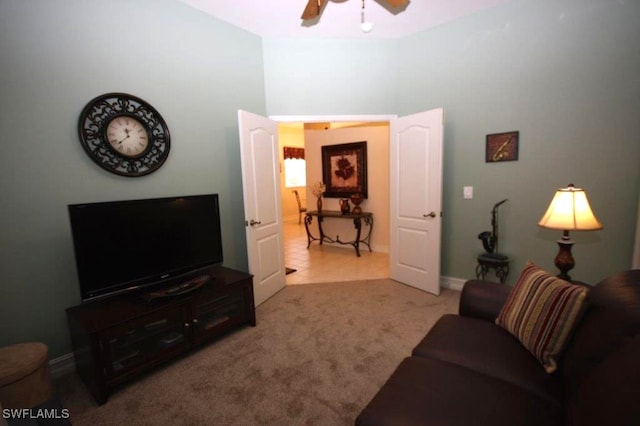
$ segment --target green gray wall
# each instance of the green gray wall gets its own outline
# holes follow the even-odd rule
[[[561,232],[536,227],[556,189],[572,183],[585,188],[595,213],[604,225],[604,231],[572,233],[576,266],[570,275],[575,279],[593,283],[617,271],[630,268],[639,192],[640,125],[640,3],[596,0],[547,1],[523,1],[515,0],[481,15],[460,20],[431,32],[410,37],[400,44],[400,54],[406,62],[400,74],[399,95],[408,102],[399,103],[401,113],[442,105],[445,110],[445,173],[443,247],[443,272],[454,277],[468,277],[474,273],[474,254],[481,249],[477,233],[490,228],[490,211],[494,203],[508,197],[509,202],[500,208],[500,248],[514,257],[512,283],[528,259],[555,272],[553,262]],[[510,130],[520,130],[519,161],[499,164],[484,163],[485,135]],[[474,185],[474,200],[463,200],[463,185]]]
[[[398,44],[395,40],[381,40],[371,41],[364,39],[322,39],[318,40],[265,38],[263,42],[264,46],[264,55],[267,108],[270,115],[304,115],[377,114],[394,113],[397,100],[397,75],[398,65],[395,58]]]
[[[225,259],[227,266],[247,269],[237,122],[237,108],[265,114],[265,106],[261,38],[207,16],[173,0],[120,0],[98,1],[72,0],[0,0],[0,193],[3,199],[0,208],[0,346],[30,339],[48,343],[53,357],[70,352],[64,309],[80,301],[66,206],[72,203],[207,193],[220,193]],[[173,143],[167,162],[156,173],[140,178],[127,178],[110,174],[93,163],[81,148],[76,129],[79,112],[94,96],[118,90],[141,97],[153,105],[166,119]]]
[[[408,114],[441,106],[445,108],[443,275],[464,279],[474,275],[474,255],[482,249],[476,234],[490,228],[490,209],[497,200],[511,199],[501,210],[501,248],[514,257],[513,270],[518,270],[528,258],[551,270],[559,233],[535,227],[555,189],[571,182],[585,187],[605,230],[589,233],[575,233],[576,278],[592,282],[630,265],[640,183],[640,48],[640,3],[633,1],[579,0],[514,0],[492,9],[416,35],[394,40],[310,40],[262,39],[171,0],[0,0],[0,195],[0,345],[35,339],[49,344],[53,358],[71,351],[63,309],[80,301],[66,209],[69,203],[217,192],[221,195],[226,265],[246,269],[236,109],[271,115],[341,114]],[[160,111],[170,127],[173,148],[165,166],[147,177],[129,179],[109,174],[92,163],[79,145],[76,128],[79,111],[94,96],[113,91],[129,92],[148,101]],[[520,161],[500,164],[484,164],[484,135],[507,130],[521,131]],[[462,200],[463,185],[475,186],[475,199]]]
[[[445,111],[442,275],[463,279],[475,277],[475,256],[484,250],[476,235],[490,228],[492,205],[506,197],[510,200],[500,208],[500,249],[513,257],[509,281],[513,283],[527,259],[555,272],[553,262],[561,232],[540,229],[536,226],[557,188],[573,183],[586,189],[594,211],[604,225],[604,231],[572,233],[576,263],[572,278],[593,283],[617,271],[630,268],[640,186],[640,48],[640,2],[592,0],[513,0],[499,6],[416,35],[391,41],[333,40],[318,41],[265,39],[265,76],[268,113],[273,115],[354,114],[396,113],[400,116],[443,106]],[[520,130],[520,153],[518,162],[487,164],[484,159],[486,134]],[[474,199],[464,201],[461,190],[467,185],[474,186]]]

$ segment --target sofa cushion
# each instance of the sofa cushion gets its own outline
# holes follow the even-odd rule
[[[413,350],[413,356],[427,357],[459,365],[520,387],[560,407],[562,403],[563,388],[559,376],[547,374],[541,365],[521,343],[507,331],[492,322],[450,314],[446,314],[440,318],[423,339]]]
[[[562,424],[563,413],[557,406],[537,397],[518,387],[505,382],[444,361],[418,357],[411,357],[405,359],[361,413],[356,420],[357,426],[438,425],[457,426],[480,425],[503,426],[550,426]]]
[[[514,288],[495,322],[514,335],[542,364],[548,373],[554,372],[558,367],[558,358],[565,346],[586,305],[587,288],[571,284],[552,275],[541,269],[529,261],[520,276]]]
[[[630,270],[617,273],[605,279],[596,285],[589,293],[589,307],[566,350],[563,362],[563,372],[567,385],[567,391],[572,394],[598,365],[622,344],[640,333],[640,270]]]
[[[470,280],[465,283],[461,292],[459,304],[459,315],[464,316],[477,318],[494,322],[508,298],[512,288],[503,284],[489,281],[477,280]]]
[[[570,395],[567,402],[567,424],[586,426],[613,425],[640,425],[640,410],[637,405],[640,400],[640,369],[637,364],[640,359],[640,334],[617,346],[615,350],[595,368],[581,386]]]

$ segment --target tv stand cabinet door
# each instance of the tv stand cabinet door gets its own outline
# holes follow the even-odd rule
[[[99,405],[106,403],[110,391],[117,385],[133,378],[191,348],[192,337],[188,303],[176,303],[144,313],[144,305],[131,304],[114,301],[97,304],[80,305],[67,310],[77,372]],[[131,306],[132,310],[121,309],[121,306]]]
[[[255,326],[255,317],[252,293],[252,279],[246,279],[225,287],[223,292],[208,293],[206,298],[193,298],[192,309],[192,319],[195,345],[201,344],[234,329],[243,324],[249,323]]]
[[[156,365],[174,357],[190,348],[190,324],[188,320],[188,304],[178,304],[149,314],[109,329],[102,333],[101,340],[105,362],[105,372],[109,385],[118,384]]]

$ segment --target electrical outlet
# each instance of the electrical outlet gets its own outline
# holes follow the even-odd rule
[[[473,197],[473,187],[471,186],[467,186],[463,187],[463,198],[466,199],[472,199]]]

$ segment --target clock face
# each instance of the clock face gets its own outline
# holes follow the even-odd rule
[[[169,130],[162,116],[147,102],[137,97],[122,93],[108,93],[95,98],[86,105],[80,115],[78,129],[80,141],[85,151],[94,162],[107,171],[123,176],[136,177],[147,175],[159,169],[167,159],[170,149],[170,137]]]
[[[136,157],[144,153],[148,146],[149,141],[146,129],[142,123],[136,119],[125,114],[124,116],[117,116],[110,121],[106,128],[106,137],[111,147],[119,153],[127,157]]]

